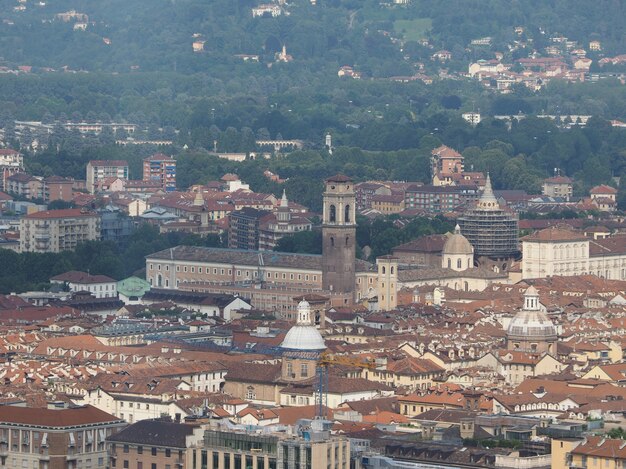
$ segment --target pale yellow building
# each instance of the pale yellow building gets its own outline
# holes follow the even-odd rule
[[[100,216],[95,213],[81,209],[64,209],[38,212],[24,216],[20,221],[20,252],[49,252],[56,253],[67,250],[73,250],[80,242],[100,240]]]

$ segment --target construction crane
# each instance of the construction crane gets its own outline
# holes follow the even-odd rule
[[[323,352],[320,356],[317,365],[317,379],[315,396],[316,414],[316,419],[326,419],[327,415],[326,411],[328,400],[328,370],[331,365],[338,365],[354,367],[364,369],[376,369],[376,364],[374,360],[368,360],[364,361],[358,358],[354,358],[347,356],[334,356],[327,352]]]

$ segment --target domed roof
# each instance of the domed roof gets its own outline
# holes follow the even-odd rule
[[[320,333],[311,322],[310,309],[310,305],[306,300],[302,300],[298,305],[298,315],[297,324],[290,329],[281,344],[281,348],[294,351],[322,351],[327,348]]]
[[[508,339],[530,341],[555,341],[557,337],[557,332],[555,326],[543,311],[519,311],[510,323],[507,332]]]
[[[450,236],[446,241],[443,247],[442,254],[445,255],[473,255],[474,251],[473,247],[467,239],[461,233],[459,225],[457,223],[454,234]]]
[[[524,308],[516,314],[510,323],[507,332],[508,339],[530,341],[555,341],[557,337],[557,333],[556,328],[545,312],[541,308],[538,291],[532,285],[524,292]]]

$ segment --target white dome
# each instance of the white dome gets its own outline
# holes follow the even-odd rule
[[[281,345],[283,349],[302,351],[317,351],[326,349],[324,341],[320,333],[311,322],[310,305],[304,298],[298,305],[298,313],[297,324],[290,329]]]
[[[318,330],[313,326],[296,325],[290,329],[281,345],[283,349],[302,351],[321,351],[326,349],[326,346],[322,337]]]
[[[556,340],[557,332],[553,323],[543,311],[521,311],[513,318],[509,325],[507,333],[510,339],[524,340],[528,341],[539,340]]]

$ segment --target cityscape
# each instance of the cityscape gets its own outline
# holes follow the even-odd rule
[[[474,0],[308,0],[166,1],[0,0],[0,468],[21,469],[622,469],[626,464],[626,6],[619,2]]]

